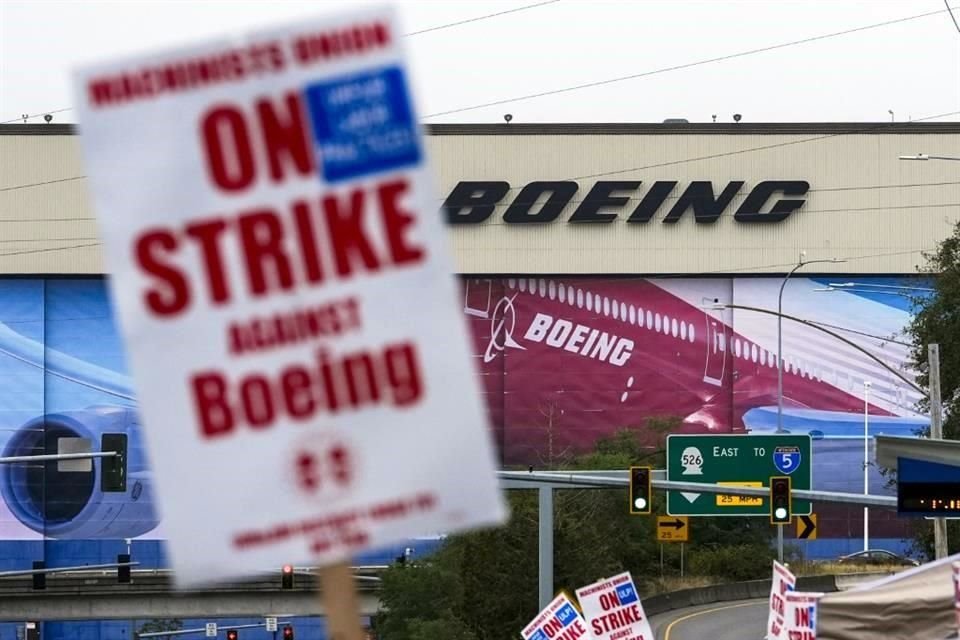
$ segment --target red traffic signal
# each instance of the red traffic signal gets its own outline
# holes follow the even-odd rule
[[[234,629],[228,629],[226,635],[227,640],[238,640],[239,634],[238,636],[238,631]]]
[[[294,569],[292,565],[284,565],[282,568],[282,589],[292,589],[294,585]]]
[[[295,636],[294,635],[294,628],[288,625],[283,628],[283,640],[294,640]]]

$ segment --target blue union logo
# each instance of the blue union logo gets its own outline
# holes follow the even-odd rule
[[[791,474],[799,467],[801,459],[801,452],[799,447],[795,446],[779,446],[774,448],[773,457],[774,464],[778,471],[785,474]]]

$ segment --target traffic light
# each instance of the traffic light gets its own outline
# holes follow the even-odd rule
[[[644,467],[630,467],[630,513],[635,515],[640,514],[650,514],[652,511],[651,488],[651,467],[648,466]]]
[[[46,586],[46,573],[34,573],[32,576],[34,590],[44,590]],[[45,568],[45,561],[33,561],[33,570],[41,570]]]
[[[101,438],[101,452],[115,452],[116,456],[101,458],[101,492],[126,492],[127,488],[127,435],[123,433],[104,433]]]
[[[118,583],[131,583],[131,568],[128,564],[125,566],[118,566]],[[117,559],[117,563],[119,564],[130,563],[131,559],[131,554],[118,554]]]
[[[791,497],[791,477],[783,476],[781,477],[770,477],[770,483],[769,487],[770,495],[770,520],[772,524],[782,525],[790,523],[792,518]]]
[[[294,630],[292,626],[287,625],[283,629],[283,640],[295,640]]]
[[[292,565],[284,565],[282,568],[282,589],[293,589],[294,583],[294,569]]]
[[[238,640],[239,636],[238,631],[235,629],[228,629],[226,633],[226,639],[229,640]]]

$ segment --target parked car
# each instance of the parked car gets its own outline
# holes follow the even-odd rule
[[[837,562],[843,564],[855,564],[860,565],[864,564],[885,565],[919,566],[921,563],[913,559],[882,549],[870,549],[872,550],[861,551],[838,558]]]

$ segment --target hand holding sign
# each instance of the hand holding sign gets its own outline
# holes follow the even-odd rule
[[[502,522],[506,512],[496,484],[494,457],[461,317],[457,314],[451,261],[432,192],[392,11],[374,9],[229,40],[89,68],[77,73],[76,94],[85,160],[110,272],[113,297],[127,343],[178,587],[247,575],[292,562],[338,563],[358,552],[436,530],[450,531]],[[462,504],[463,486],[470,487],[469,506]]]

